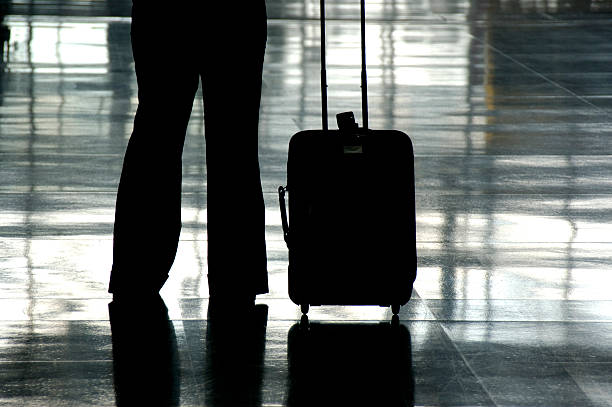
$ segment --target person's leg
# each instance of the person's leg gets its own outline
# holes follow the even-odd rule
[[[143,1],[134,1],[132,27],[132,44],[138,87],[139,103],[134,123],[134,127],[126,152],[117,196],[114,235],[113,262],[109,291],[113,293],[126,292],[129,296],[158,291],[167,278],[176,253],[180,231],[182,153],[186,129],[199,80],[197,66],[192,63],[187,45],[175,43],[182,37],[180,23],[168,16],[166,11],[154,8],[158,3]]]
[[[259,169],[258,130],[263,62],[266,38],[266,15],[264,2],[260,0],[243,3],[237,8],[233,5],[226,10],[218,5],[213,14],[222,19],[225,12],[231,20],[231,28],[215,33],[207,32],[207,52],[202,59],[202,79],[204,98],[207,172],[208,248],[208,276],[211,298],[245,298],[268,292],[267,268],[265,234],[265,210]]]

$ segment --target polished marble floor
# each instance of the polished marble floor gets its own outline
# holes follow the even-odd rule
[[[218,330],[208,315],[206,271],[206,184],[201,100],[195,104],[184,154],[183,228],[176,262],[162,294],[170,320],[137,308],[111,326],[106,288],[111,262],[111,239],[115,192],[136,106],[136,86],[129,43],[129,0],[35,1],[1,2],[3,43],[0,84],[0,405],[24,406],[179,405],[183,406],[380,405],[450,406],[612,406],[612,16],[612,4],[605,0],[440,0],[368,1],[370,127],[403,129],[415,145],[418,271],[413,300],[400,311],[400,326],[392,326],[390,310],[377,307],[314,307],[310,313],[310,330],[300,323],[300,311],[287,297],[287,251],[282,238],[276,190],[285,180],[288,139],[297,130],[320,127],[318,1],[268,0],[269,27],[261,115],[260,155],[266,207],[271,294],[259,297],[255,315],[237,315]],[[354,109],[359,119],[358,1],[328,1],[328,29],[330,113]],[[160,50],[160,63],[174,63],[173,50]],[[228,29],[234,29],[231,16],[219,16]]]

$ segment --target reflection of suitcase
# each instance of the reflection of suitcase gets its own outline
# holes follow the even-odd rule
[[[370,130],[367,124],[367,87],[365,71],[364,20],[364,0],[362,0],[362,99],[364,127],[358,129],[351,112],[338,115],[339,130],[328,130],[327,123],[324,34],[324,5],[321,3],[323,130],[308,130],[297,133],[290,139],[287,169],[287,188],[280,187],[279,191],[284,234],[289,250],[289,296],[306,314],[310,305],[372,305],[391,306],[395,315],[410,298],[416,274],[416,249],[413,152],[411,140],[406,134],[395,130]],[[289,220],[286,213],[285,191],[289,191]]]
[[[414,379],[412,369],[410,332],[403,325],[387,323],[369,324],[319,323],[298,323],[289,330],[287,347],[289,378],[286,403],[288,407],[305,406],[414,406]]]

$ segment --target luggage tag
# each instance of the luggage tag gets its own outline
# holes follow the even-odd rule
[[[358,133],[359,128],[352,111],[337,114],[336,116],[337,122],[341,137],[343,138],[343,151],[345,155],[363,154],[363,145],[360,139],[360,135]]]

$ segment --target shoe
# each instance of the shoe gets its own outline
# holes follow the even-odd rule
[[[159,326],[163,326],[169,322],[168,310],[162,298],[158,295],[154,296],[143,297],[137,298],[133,296],[129,297],[114,296],[113,301],[108,304],[109,313],[111,322],[111,328],[116,331],[140,333],[149,332]]]

